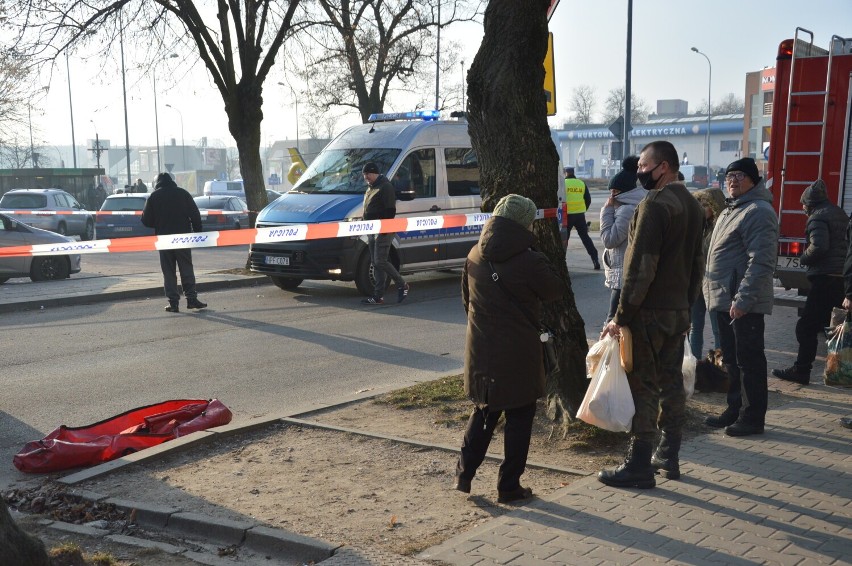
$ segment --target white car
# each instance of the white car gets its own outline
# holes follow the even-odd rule
[[[33,281],[57,280],[66,279],[73,273],[81,272],[81,257],[78,253],[70,255],[40,256],[0,256],[0,284],[4,283],[14,277],[28,277]],[[0,247],[9,247],[40,244],[73,242],[74,240],[56,233],[29,226],[7,215],[0,214]]]

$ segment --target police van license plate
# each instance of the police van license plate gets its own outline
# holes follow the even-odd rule
[[[796,256],[778,256],[776,263],[776,268],[789,269],[799,269],[804,270],[805,268],[800,263],[800,258]]]
[[[265,256],[265,263],[269,265],[290,265],[290,258],[283,256]]]

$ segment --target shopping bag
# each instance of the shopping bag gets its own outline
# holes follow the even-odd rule
[[[845,322],[836,328],[827,343],[827,353],[824,376],[824,383],[827,385],[843,387],[852,387],[852,317],[852,313],[848,313]]]
[[[692,354],[690,344],[687,337],[684,338],[684,355],[682,364],[683,382],[686,398],[689,399],[693,395],[695,388],[697,358]]]
[[[608,343],[606,339],[602,339],[592,345],[589,349],[585,359],[587,371],[587,377],[590,379],[594,375],[606,349]]]
[[[585,396],[577,413],[577,417],[589,424],[608,430],[619,432],[626,432],[630,430],[635,408],[626,373],[621,365],[619,341],[610,335],[604,339],[604,352],[595,370]]]

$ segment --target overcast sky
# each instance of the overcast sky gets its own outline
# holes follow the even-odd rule
[[[694,111],[708,95],[708,65],[704,57],[689,50],[693,45],[708,56],[712,64],[712,98],[714,102],[731,92],[743,98],[745,73],[773,65],[779,42],[792,36],[797,25],[814,32],[815,43],[825,48],[833,34],[852,36],[852,0],[771,1],[735,0],[635,0],[633,18],[633,92],[645,100],[653,111],[657,99],[674,98],[687,100]],[[568,114],[568,101],[573,87],[585,84],[593,86],[602,102],[610,89],[623,86],[625,77],[627,0],[561,0],[549,25],[554,35],[558,119],[551,122],[559,126]],[[165,144],[170,137],[194,145],[204,135],[213,146],[235,145],[229,134],[221,96],[212,87],[201,64],[187,74],[187,63],[178,58],[163,61],[157,83],[160,139]],[[116,146],[124,146],[125,133],[120,70],[110,61],[96,59],[82,60],[82,54],[70,57],[71,87],[76,142],[79,146],[96,133]],[[36,145],[43,139],[50,145],[71,145],[68,84],[63,60],[54,74],[42,109],[33,109]],[[155,144],[153,81],[134,68],[127,69],[129,136],[131,146]],[[266,83],[262,144],[296,136],[295,113],[289,90],[275,84],[285,79],[280,72]],[[466,68],[478,50],[483,28],[471,24],[447,29],[442,37],[462,42]],[[339,121],[340,128],[360,121],[355,111]],[[461,67],[454,81],[443,79],[441,84],[458,83]],[[305,138],[304,122],[299,135]]]

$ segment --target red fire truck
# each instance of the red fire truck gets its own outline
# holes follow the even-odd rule
[[[852,153],[850,101],[852,76],[852,38],[832,37],[827,50],[813,44],[813,32],[797,27],[794,38],[781,42],[777,55],[767,175],[767,186],[773,194],[773,204],[778,214],[780,233],[776,275],[785,288],[798,288],[802,294],[809,288],[803,267],[799,265],[799,257],[805,249],[805,232],[806,216],[799,201],[804,189],[820,177],[826,183],[830,200],[852,213]]]

